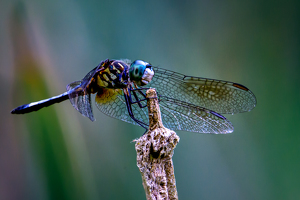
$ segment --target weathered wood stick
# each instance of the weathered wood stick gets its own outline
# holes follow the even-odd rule
[[[141,173],[142,177],[143,184],[146,194],[147,200],[177,200],[178,196],[176,187],[176,183],[172,159],[174,149],[179,141],[180,138],[177,136],[175,132],[164,127],[161,120],[161,115],[158,101],[155,89],[149,89],[146,93],[147,99],[148,99],[147,103],[149,115],[149,130],[143,136],[136,140],[135,148],[137,153],[137,165]]]

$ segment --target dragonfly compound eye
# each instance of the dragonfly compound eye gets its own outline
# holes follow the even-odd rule
[[[131,65],[129,71],[129,75],[131,80],[136,82],[138,86],[145,85],[151,81],[154,74],[153,70],[150,64],[144,61],[140,60],[135,60]]]

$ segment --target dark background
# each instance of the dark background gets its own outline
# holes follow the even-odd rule
[[[38,112],[18,116],[10,114],[10,110],[19,105],[47,98],[65,92],[65,86],[71,82],[81,79],[102,60],[108,58],[114,59],[127,58],[132,60],[143,59],[157,66],[189,75],[233,81],[249,87],[257,97],[257,107],[249,113],[225,116],[236,126],[234,133],[226,135],[197,134],[181,131],[177,132],[181,139],[175,151],[174,162],[179,199],[258,199],[300,199],[300,137],[299,46],[300,25],[299,14],[299,1],[217,1],[75,1],[62,0],[46,1],[29,0],[17,1],[0,1],[0,80],[1,86],[0,111],[0,199],[145,199],[140,173],[136,165],[136,154],[132,140],[142,135],[144,130],[139,127],[107,117],[94,107],[94,114],[97,120],[93,123],[76,111],[68,101],[43,109]]]

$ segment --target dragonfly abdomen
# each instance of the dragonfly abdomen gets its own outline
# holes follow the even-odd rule
[[[31,112],[36,111],[42,108],[47,107],[53,104],[62,102],[63,101],[69,99],[68,93],[66,92],[62,94],[57,96],[51,97],[51,98],[39,101],[27,104],[25,104],[16,108],[11,111],[12,114],[23,114]]]

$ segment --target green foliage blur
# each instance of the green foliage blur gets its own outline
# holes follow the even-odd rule
[[[142,59],[154,65],[189,75],[232,81],[245,85],[256,95],[258,103],[256,108],[250,112],[226,116],[233,124],[236,130],[231,134],[223,135],[198,134],[181,131],[176,132],[181,138],[173,156],[179,199],[228,199],[232,200],[300,199],[300,122],[300,94],[299,90],[300,60],[300,6],[298,1],[170,1],[72,1],[2,0],[0,4],[0,80],[1,86],[0,111],[0,199],[131,199],[145,199],[141,177],[136,164],[136,156],[134,145],[131,141],[145,133],[142,128],[106,116],[94,107],[95,123],[79,114],[68,101],[25,115],[11,115],[9,111],[20,105],[47,98],[65,92],[65,86],[71,82],[81,79],[102,60],[108,58],[112,59],[127,58],[132,60]]]

